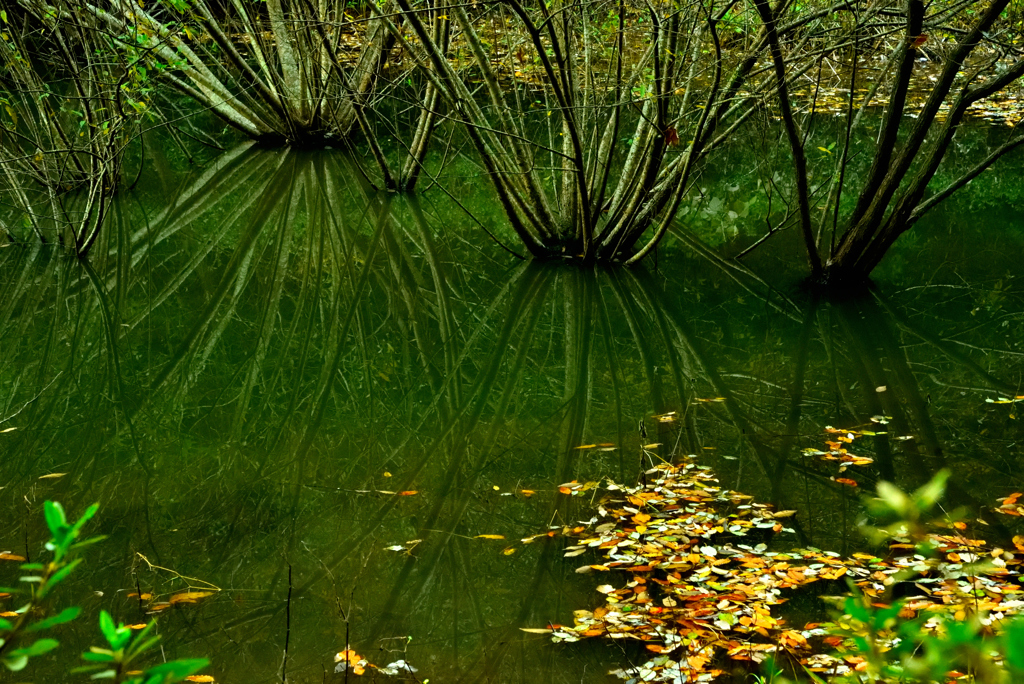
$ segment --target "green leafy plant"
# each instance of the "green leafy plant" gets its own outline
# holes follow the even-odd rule
[[[74,669],[76,673],[92,673],[92,679],[109,679],[116,683],[137,684],[170,684],[183,681],[209,664],[208,659],[182,659],[169,661],[142,671],[133,669],[137,660],[156,646],[161,637],[152,633],[156,623],[152,621],[137,633],[122,623],[116,624],[108,612],[102,610],[99,619],[100,629],[107,642],[108,648],[93,647],[81,656],[91,664]]]
[[[928,580],[928,576],[939,575],[964,595],[957,597],[967,609],[985,595],[976,578],[995,569],[992,558],[982,558],[965,553],[969,561],[958,566],[943,562],[938,541],[943,537],[935,532],[956,525],[959,513],[932,513],[943,495],[950,472],[944,469],[910,495],[889,482],[879,482],[876,497],[865,502],[869,517],[860,524],[866,537],[878,542],[890,540],[899,545],[913,545],[917,562],[891,578],[883,597],[868,597],[851,584],[852,595],[844,599],[843,612],[830,629],[832,635],[843,638],[839,656],[850,666],[828,680],[840,682],[945,682],[953,679],[988,684],[1007,684],[1024,680],[1024,619],[1008,619],[977,609],[949,615],[913,611],[905,598],[892,598],[897,587]]]
[[[83,528],[98,510],[98,504],[90,505],[77,521],[70,524],[60,503],[47,501],[44,505],[45,519],[51,535],[44,548],[53,555],[49,562],[25,562],[20,567],[23,572],[20,588],[0,588],[3,592],[26,595],[27,601],[15,611],[15,619],[0,618],[0,661],[10,671],[22,671],[32,659],[54,650],[60,642],[50,637],[34,638],[34,634],[71,621],[79,616],[81,609],[76,606],[67,607],[52,615],[44,617],[50,593],[83,562],[78,553],[86,547],[102,540],[104,536],[81,537]],[[90,664],[76,668],[73,672],[92,673],[92,679],[108,679],[118,684],[172,684],[179,682],[210,664],[207,659],[183,659],[170,661],[145,669],[138,669],[138,661],[155,647],[161,637],[154,635],[155,620],[136,633],[124,624],[117,624],[105,609],[99,616],[100,629],[107,643],[105,647],[93,647],[81,657]]]
[[[51,638],[31,639],[33,634],[73,620],[80,614],[80,607],[68,607],[53,615],[39,619],[50,593],[82,562],[77,553],[85,547],[102,540],[102,535],[79,540],[82,529],[98,510],[98,504],[91,505],[75,523],[69,525],[64,511],[59,503],[46,501],[44,505],[45,518],[52,536],[45,548],[54,555],[49,562],[26,562],[20,566],[24,574],[20,579],[23,588],[3,588],[2,591],[14,594],[27,594],[27,602],[15,611],[17,619],[0,618],[0,661],[8,670],[19,671],[25,668],[31,658],[45,654],[58,646],[58,642]]]

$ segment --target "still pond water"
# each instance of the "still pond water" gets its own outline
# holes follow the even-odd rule
[[[58,635],[63,647],[35,665],[34,681],[61,681],[75,654],[98,642],[92,617],[103,607],[125,622],[143,622],[147,606],[129,594],[138,589],[162,599],[188,588],[221,590],[198,603],[167,608],[158,619],[167,657],[209,656],[211,674],[224,684],[279,681],[289,618],[289,682],[344,681],[332,658],[347,644],[379,666],[403,658],[433,682],[599,682],[640,656],[632,645],[599,641],[557,645],[519,628],[572,622],[572,611],[601,604],[594,577],[573,572],[583,559],[564,559],[560,538],[523,546],[518,539],[592,515],[593,497],[558,494],[565,481],[636,481],[641,422],[661,453],[695,453],[731,487],[798,512],[790,542],[846,553],[866,545],[856,532],[860,493],[881,478],[914,488],[944,465],[954,471],[948,503],[972,507],[995,539],[1020,531],[990,510],[996,498],[1024,488],[1022,406],[985,401],[1024,393],[1024,281],[1019,277],[1024,223],[992,180],[983,195],[969,191],[932,215],[887,258],[872,293],[842,301],[817,301],[796,287],[800,261],[785,235],[747,258],[748,271],[722,259],[755,239],[764,222],[744,212],[736,186],[723,189],[715,212],[740,226],[706,233],[719,251],[701,253],[679,232],[646,269],[589,271],[517,262],[495,245],[440,193],[388,200],[370,191],[341,154],[268,151],[242,146],[184,175],[158,166],[150,186],[119,198],[87,270],[50,247],[16,246],[0,250],[0,431],[0,549],[38,556],[43,541],[42,500],[59,500],[74,515],[96,500],[102,505],[92,530],[109,538],[90,552],[60,601],[83,605],[85,617]],[[874,416],[889,416],[889,433],[859,447],[876,462],[842,473],[802,452],[822,445],[824,426],[864,426]],[[449,188],[466,203],[486,194],[482,178],[468,174]],[[693,210],[681,222],[699,231],[701,213]],[[14,564],[6,564],[2,585],[14,580]],[[858,489],[835,483],[836,477],[857,479]]]

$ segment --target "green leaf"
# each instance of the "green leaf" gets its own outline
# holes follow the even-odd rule
[[[36,657],[44,654],[57,647],[59,642],[51,638],[44,638],[36,641],[30,646],[14,650],[11,655],[24,655],[30,657]]]
[[[59,541],[66,535],[67,522],[63,508],[59,502],[47,501],[44,504],[44,515],[52,536]]]
[[[917,502],[919,510],[926,511],[930,509],[944,495],[946,483],[952,473],[949,469],[943,469],[934,475],[931,480],[916,491],[914,497]]]
[[[91,647],[89,651],[82,653],[81,657],[88,662],[104,663],[113,662],[114,658],[113,652],[109,650],[96,647]]]
[[[130,651],[133,657],[142,654],[154,646],[160,641],[161,637],[158,635],[150,638],[141,640],[137,638],[130,648]]]
[[[62,581],[82,562],[82,558],[77,558],[59,569],[51,575],[45,587],[41,588],[38,594],[39,599],[44,598],[54,587]]]
[[[882,502],[893,512],[901,515],[907,511],[909,503],[909,499],[900,489],[890,482],[884,481],[879,481],[877,485],[877,493]]]
[[[65,609],[59,613],[32,624],[26,628],[27,632],[42,630],[66,623],[77,618],[81,611],[80,607],[72,606]]]
[[[110,614],[105,610],[101,610],[99,621],[99,625],[102,633],[109,643],[112,645],[118,640],[117,630]]]
[[[71,530],[73,535],[77,536],[77,535],[84,526],[96,513],[99,507],[99,503],[94,503],[87,508],[86,510],[75,523]]]
[[[116,672],[114,668],[95,673],[89,678],[94,680],[99,679],[112,679],[116,677]]]
[[[7,656],[2,659],[5,666],[10,671],[16,672],[24,669],[28,663],[29,659],[28,656],[11,654],[12,655]]]
[[[1004,653],[1007,665],[1012,669],[1019,672],[1024,671],[1024,620],[1017,618],[1009,623],[1003,636],[1004,648]]]
[[[179,681],[195,673],[209,665],[209,660],[204,658],[196,659],[185,659],[170,661],[149,669],[144,673],[144,677],[149,678],[155,676],[163,677],[159,681]]]
[[[75,543],[70,548],[73,550],[78,550],[104,540],[108,537],[105,535],[98,535]]]

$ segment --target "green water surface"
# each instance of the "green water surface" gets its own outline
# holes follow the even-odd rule
[[[1024,488],[1021,405],[985,401],[1024,394],[1024,290],[1020,276],[1024,219],[1012,209],[1018,192],[1013,175],[985,175],[905,237],[878,271],[874,290],[844,299],[821,300],[801,288],[796,236],[780,235],[738,264],[730,259],[765,230],[741,162],[709,174],[704,204],[688,206],[657,259],[638,269],[593,269],[520,262],[496,245],[444,193],[426,191],[417,199],[377,194],[342,152],[268,151],[242,145],[190,171],[160,167],[138,189],[119,195],[87,268],[52,245],[11,245],[0,252],[0,431],[0,550],[41,557],[43,500],[59,500],[72,514],[100,501],[94,532],[106,535],[56,601],[83,605],[83,617],[55,634],[62,646],[11,681],[78,681],[65,672],[98,637],[93,618],[104,607],[125,623],[149,620],[135,589],[167,597],[187,588],[221,590],[196,604],[175,606],[157,617],[166,657],[205,656],[213,661],[208,671],[224,684],[280,681],[286,637],[290,682],[342,682],[332,658],[348,644],[378,666],[403,658],[433,682],[598,682],[642,656],[631,643],[600,641],[557,645],[519,628],[572,622],[572,611],[601,604],[594,576],[574,572],[591,557],[564,559],[562,537],[522,545],[521,538],[592,517],[595,491],[570,498],[557,489],[571,480],[635,482],[639,471],[640,422],[664,457],[691,452],[716,469],[725,485],[799,512],[786,542],[850,553],[867,545],[855,532],[861,494],[881,478],[915,488],[943,466],[953,469],[948,506],[967,505],[986,537],[1008,540],[1019,526],[991,511],[996,498]],[[802,451],[823,444],[825,426],[865,426],[873,416],[888,416],[887,434],[856,443],[875,463],[843,473]],[[486,179],[467,165],[446,187],[472,209],[489,197]],[[500,233],[501,217],[494,208],[479,217]],[[0,585],[16,582],[16,564],[7,562]],[[844,476],[859,481],[857,489],[833,481]]]

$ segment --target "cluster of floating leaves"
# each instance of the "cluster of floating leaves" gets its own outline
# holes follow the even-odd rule
[[[395,676],[403,674],[414,675],[418,670],[404,660],[397,660],[385,666],[378,666],[371,663],[365,658],[351,649],[347,649],[336,654],[334,659],[336,663],[335,673],[350,672],[357,676],[362,676],[368,672],[391,676]]]
[[[158,596],[150,592],[129,592],[126,598],[139,600],[144,605],[147,614],[159,613],[173,607],[178,607],[188,605],[194,605],[205,599],[215,595],[217,591],[210,591],[190,589],[172,594],[166,597]],[[132,624],[131,628],[141,628],[146,625],[136,626]]]
[[[890,417],[880,415],[871,417],[871,422],[880,427],[876,429],[838,429],[831,426],[826,426],[825,431],[828,436],[825,443],[827,451],[814,448],[803,449],[805,455],[818,458],[823,461],[838,465],[838,474],[844,474],[851,466],[865,466],[870,465],[874,462],[873,458],[852,453],[849,448],[857,438],[869,436],[876,436],[888,434],[880,428],[888,424]],[[859,487],[859,481],[848,477],[834,477],[830,478],[839,484],[851,487]],[[910,437],[897,437],[898,440],[910,439]]]
[[[985,625],[995,626],[1002,618],[1023,608],[1022,589],[1014,580],[1024,554],[1024,538],[1014,538],[1014,553],[965,536],[966,524],[958,521],[948,534],[932,534],[930,540],[942,555],[935,563],[916,553],[914,545],[896,540],[886,558],[860,552],[845,558],[836,553],[812,548],[772,552],[766,543],[776,533],[792,532],[784,523],[795,511],[776,511],[744,494],[722,488],[710,468],[697,463],[692,456],[675,465],[663,464],[647,472],[647,483],[630,488],[609,481],[594,519],[564,531],[578,543],[565,549],[567,558],[597,550],[601,562],[578,567],[578,573],[605,573],[620,579],[596,587],[606,600],[595,609],[574,611],[574,625],[524,630],[550,634],[554,642],[573,642],[592,637],[641,640],[651,656],[644,664],[612,672],[631,683],[662,682],[676,684],[711,681],[721,675],[728,660],[759,663],[769,657],[787,657],[821,676],[843,675],[865,667],[862,657],[842,654],[843,638],[833,633],[844,626],[813,622],[797,629],[786,624],[776,607],[788,600],[788,593],[815,582],[848,579],[869,599],[882,606],[890,586],[911,576],[899,618],[927,617],[925,629],[940,630],[941,615],[958,621],[977,614]],[[858,462],[844,451],[850,433],[845,431],[823,455]],[[845,591],[843,583],[836,583],[836,594]]]

